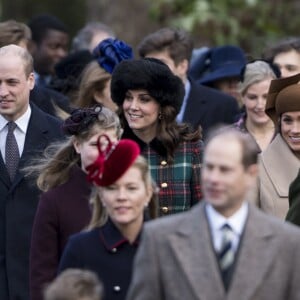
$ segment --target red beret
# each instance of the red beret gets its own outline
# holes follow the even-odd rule
[[[140,153],[140,149],[137,143],[132,140],[126,139],[121,140],[118,142],[112,143],[107,135],[101,135],[98,140],[98,145],[99,155],[93,164],[87,167],[88,175],[88,180],[94,183],[99,186],[107,186],[112,184],[118,180],[128,169],[133,163],[137,157]],[[105,149],[101,149],[101,142],[103,139],[107,140],[108,144]]]

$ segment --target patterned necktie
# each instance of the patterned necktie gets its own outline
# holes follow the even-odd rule
[[[235,256],[235,254],[232,245],[234,234],[231,227],[227,224],[226,224],[222,227],[222,231],[223,235],[222,238],[220,251],[218,253],[218,258],[222,277],[226,290],[230,282],[231,274],[230,270],[233,265]]]
[[[6,167],[10,177],[11,181],[14,179],[18,166],[20,155],[19,156],[19,151],[16,139],[14,133],[15,128],[17,127],[16,123],[15,123],[11,121],[11,122],[6,123],[8,124],[8,131],[6,140],[5,151],[5,155]]]

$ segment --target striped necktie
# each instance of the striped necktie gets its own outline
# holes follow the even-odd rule
[[[221,271],[222,278],[225,286],[227,289],[230,278],[230,270],[233,265],[234,261],[235,255],[232,245],[234,234],[232,228],[227,224],[226,224],[221,228],[223,236],[222,237],[221,246],[220,250],[217,255],[218,258]]]

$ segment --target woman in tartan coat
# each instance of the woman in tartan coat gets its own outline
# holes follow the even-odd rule
[[[147,158],[152,174],[159,188],[159,212],[161,216],[181,212],[187,210],[201,199],[200,173],[201,167],[202,144],[200,130],[194,130],[189,124],[177,124],[176,117],[180,109],[184,95],[184,87],[180,78],[173,74],[167,65],[159,60],[152,58],[143,58],[145,59],[127,60],[118,64],[112,75],[111,90],[112,99],[120,106],[120,118],[123,122],[124,132],[122,138],[135,140],[140,146],[142,155]]]

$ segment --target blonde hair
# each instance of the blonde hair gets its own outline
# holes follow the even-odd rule
[[[275,79],[276,77],[275,73],[267,62],[260,60],[258,60],[251,63],[246,64],[244,72],[243,81],[240,82],[238,86],[238,90],[242,96],[244,96],[248,88],[252,85],[256,83],[258,83],[268,78]]]
[[[4,46],[0,48],[0,56],[14,56],[18,57],[22,60],[24,67],[25,75],[28,77],[33,71],[33,59],[30,53],[25,49],[19,46],[11,44],[11,45]]]
[[[146,160],[143,156],[139,155],[131,166],[132,167],[136,167],[140,170],[142,175],[142,179],[146,187],[147,188],[151,187],[152,195],[149,203],[148,210],[149,216],[152,220],[158,216],[158,189],[156,184],[152,179],[150,171],[149,166]],[[90,201],[93,209],[92,212],[92,217],[90,222],[86,230],[91,230],[97,227],[103,226],[106,222],[108,217],[106,209],[103,205],[99,195],[98,188],[94,188],[92,194]]]
[[[77,99],[75,101],[75,105],[78,107],[90,107],[98,103],[94,97],[95,91],[103,91],[105,87],[108,80],[111,79],[111,75],[102,68],[99,65],[97,61],[93,61],[87,65],[82,72]]]

